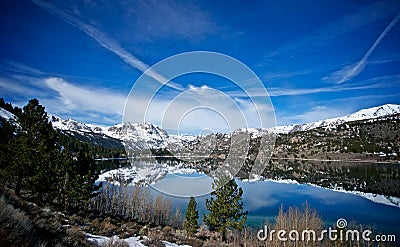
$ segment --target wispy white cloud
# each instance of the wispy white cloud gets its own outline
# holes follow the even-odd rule
[[[313,101],[306,101],[300,102],[296,101],[292,101],[292,105],[288,105],[284,108],[279,110],[277,117],[278,121],[277,125],[287,125],[308,123],[347,115],[364,108],[373,107],[385,104],[396,103],[400,93],[386,94],[381,94],[377,93],[373,94],[353,96],[349,96],[343,95],[343,97]],[[293,113],[297,111],[297,115]]]
[[[8,95],[18,98],[40,97],[45,96],[47,92],[43,91],[39,84],[38,86],[37,78],[27,76],[23,76],[17,75],[18,76],[4,77],[0,77],[0,90],[3,95]]]
[[[126,99],[126,95],[106,89],[102,89],[98,88],[77,86],[60,78],[53,77],[44,79],[44,86],[49,88],[57,93],[56,99],[58,99],[57,109],[60,111],[62,109],[69,112],[74,111],[88,111],[117,114],[122,116],[122,112]]]
[[[280,78],[290,78],[296,76],[310,74],[316,71],[314,70],[316,69],[305,69],[307,70],[294,71],[288,72],[284,72],[278,73],[280,72],[274,73],[270,73],[259,76],[262,77],[264,81],[265,80]]]
[[[259,127],[258,113],[263,114],[271,114],[272,109],[255,109],[251,102],[239,97],[243,95],[232,96],[228,94],[224,96],[205,86],[201,87],[193,87],[178,99],[172,95],[156,95],[149,107],[146,99],[135,99],[135,104],[129,109],[129,105],[126,114],[136,114],[128,110],[132,109],[147,109],[146,121],[160,125],[171,133],[176,133],[178,126],[181,134],[186,133],[198,134],[201,130],[207,128],[215,131],[228,132],[243,125],[251,127]],[[30,97],[37,97],[50,113],[88,123],[101,124],[114,124],[121,121],[126,98],[126,94],[105,88],[100,88],[93,86],[81,86],[58,77],[34,78],[16,78],[4,78],[0,79],[0,89],[3,93],[7,92],[15,98],[20,100],[20,106],[24,105]],[[309,102],[310,106],[303,113],[291,116],[292,111],[279,113],[279,118],[278,122],[288,124],[310,122],[345,115],[353,111],[354,104],[343,107],[344,102],[359,102],[366,99],[395,97],[395,95],[371,95],[321,101]],[[359,88],[374,88],[393,85],[400,83],[400,76],[394,77],[381,77],[372,79],[367,82],[373,84],[356,87]],[[291,89],[287,91],[274,91],[275,95],[299,95],[307,93],[314,93],[323,91],[322,89],[308,90],[299,90]],[[342,85],[336,85],[334,90],[344,90],[338,88]],[[355,86],[346,90],[356,90]],[[297,102],[295,107],[302,107]],[[383,84],[375,83],[380,80]],[[338,104],[332,102],[342,102]],[[332,106],[324,106],[328,104]]]
[[[16,61],[9,60],[4,62],[5,65],[0,65],[0,68],[5,69],[3,70],[9,71],[15,73],[23,74],[31,76],[37,76],[46,75],[46,73],[40,70],[21,63]]]
[[[324,45],[329,41],[342,35],[343,35],[380,20],[387,18],[388,14],[396,14],[395,11],[398,11],[398,4],[394,1],[379,1],[368,4],[354,12],[348,15],[330,23],[313,32],[311,32],[294,41],[291,41],[275,49],[265,56],[263,61],[260,65],[267,65],[282,57],[287,58],[288,54],[294,54],[312,51]]]
[[[123,121],[141,122],[146,121],[159,125],[172,133],[189,134],[199,134],[202,130],[207,129],[217,132],[229,132],[242,127],[261,127],[258,114],[271,114],[272,109],[256,109],[251,101],[231,97],[221,92],[205,86],[199,87],[191,86],[191,88],[183,93],[171,94],[155,94],[150,103],[145,97],[134,98],[134,104],[130,101],[126,102],[127,96],[121,92],[89,85],[82,86],[59,77],[29,78],[25,77],[20,79],[12,78],[0,78],[0,90],[6,89],[13,98],[22,98],[25,102],[32,97],[38,98],[50,114],[94,124],[113,124]],[[145,119],[141,116],[137,117],[138,109],[146,111]],[[133,117],[133,119],[124,118],[123,114],[128,117]]]
[[[394,62],[396,62],[400,60],[400,57],[395,55],[393,56],[392,56],[384,58],[374,60],[370,60],[369,59],[368,64],[384,64]]]
[[[296,102],[294,108],[311,108],[317,105],[337,105],[338,107],[342,107],[342,105],[350,105],[359,109],[368,107],[365,105],[367,101],[372,106],[376,106],[380,103],[374,104],[376,102],[394,103],[397,102],[392,99],[397,99],[400,95],[400,93],[386,94],[381,94],[377,93],[373,94],[354,96],[347,96],[336,98],[321,100],[312,101]],[[287,108],[292,108],[291,106]]]
[[[239,91],[226,91],[227,94],[233,97],[259,97],[257,96],[264,97],[269,96],[273,97],[286,96],[292,96],[312,94],[323,93],[329,93],[349,91],[359,90],[363,90],[379,88],[385,88],[390,87],[399,83],[400,81],[400,75],[393,75],[391,76],[385,76],[377,77],[355,83],[353,86],[339,85],[329,86],[325,87],[309,88],[293,88],[273,87],[267,88],[269,94],[266,94],[257,89],[253,90],[248,90],[247,92]]]
[[[289,119],[294,122],[303,123],[307,123],[328,119],[343,116],[349,113],[349,110],[342,107],[335,107],[319,106],[315,106],[301,114],[290,116]]]
[[[81,76],[69,74],[51,73],[44,71],[26,64],[21,63],[17,61],[7,60],[0,64],[0,70],[2,70],[8,74],[10,78],[18,80],[21,83],[32,81],[33,82],[43,78],[53,77],[57,77],[76,81],[85,82],[91,82],[98,83],[99,81],[104,82],[110,82],[114,84],[126,83],[126,81],[119,81],[113,80],[101,79],[94,77]]]
[[[74,26],[95,40],[99,44],[103,47],[116,55],[122,59],[126,63],[132,67],[144,73],[148,76],[154,79],[161,84],[165,84],[165,85],[175,89],[181,91],[183,90],[182,86],[173,82],[169,82],[164,76],[153,70],[148,65],[137,58],[132,54],[119,45],[118,42],[110,38],[102,32],[96,28],[92,26],[81,21],[75,17],[68,13],[47,2],[39,0],[31,0],[36,4],[45,10],[69,24]]]
[[[141,98],[140,95],[128,99],[125,109],[124,122],[140,122],[144,121],[154,123],[169,131],[175,131],[180,130],[180,133],[191,133],[198,134],[201,130],[208,129],[217,132],[230,132],[238,128],[247,127],[262,127],[267,124],[272,125],[275,123],[261,122],[261,116],[273,116],[272,108],[262,107],[257,108],[250,100],[244,100],[232,97],[224,93],[205,86],[199,87],[191,86],[191,88],[183,93],[176,95],[154,95],[149,102],[146,97]],[[270,121],[276,120],[271,118]]]
[[[368,85],[364,85],[349,87],[342,87],[338,86],[328,87],[315,88],[303,89],[292,89],[288,88],[284,89],[280,88],[271,88],[269,91],[270,96],[287,96],[304,95],[309,94],[324,93],[328,93],[341,92],[348,91],[361,90],[378,88],[391,87],[389,86],[393,84],[385,83],[374,83],[376,84]]]
[[[148,0],[144,1],[127,1],[123,2],[125,10],[124,26],[125,24],[129,30],[136,30],[134,31],[140,35],[133,35],[132,39],[139,38],[147,42],[165,38],[184,39],[195,41],[202,40],[205,35],[214,33],[219,29],[218,26],[211,15],[205,10],[200,8],[193,2],[184,1],[186,2],[171,0],[167,1]]]
[[[88,123],[105,124],[113,124],[121,122],[122,117],[122,113],[127,96],[119,92],[104,88],[99,88],[87,86],[79,86],[63,79],[58,77],[45,77],[41,78],[17,75],[14,75],[8,78],[4,77],[0,77],[0,90],[2,93],[2,98],[6,96],[13,99],[13,104],[20,106],[25,105],[28,100],[32,98],[37,98],[45,106],[47,111],[53,115],[57,115],[61,117],[71,118]]]
[[[363,71],[366,65],[367,61],[370,56],[385,37],[392,29],[397,23],[400,19],[400,11],[379,36],[361,59],[360,61],[352,65],[348,65],[326,77],[323,78],[323,80],[329,82],[333,82],[337,84],[341,84],[346,82],[350,80],[356,76]]]

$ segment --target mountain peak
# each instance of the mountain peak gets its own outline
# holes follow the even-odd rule
[[[198,137],[192,136],[182,136],[170,135],[163,129],[151,123],[146,122],[138,123],[127,123],[119,124],[109,127],[104,127],[83,123],[70,119],[64,120],[56,116],[49,115],[49,119],[52,123],[54,128],[71,132],[77,132],[84,135],[91,135],[95,134],[119,140],[126,145],[133,146],[135,150],[140,150],[154,148],[164,148],[171,144],[176,145],[184,145],[184,142],[193,141]],[[237,129],[232,133],[242,132],[246,132],[250,134],[254,137],[260,136],[272,132],[279,134],[287,134],[293,132],[300,132],[322,127],[329,129],[334,129],[339,125],[347,122],[371,119],[388,116],[396,114],[400,114],[400,105],[392,104],[387,104],[379,106],[360,110],[352,114],[346,116],[317,121],[311,123],[299,124],[288,126],[277,126],[270,129],[244,128]],[[7,119],[16,119],[12,113],[0,108],[0,117]]]
[[[273,128],[273,131],[278,134],[286,134],[292,132],[298,132],[305,131],[320,127],[332,128],[336,128],[337,125],[347,122],[363,120],[388,116],[396,114],[400,114],[400,105],[392,104],[386,104],[379,106],[370,108],[362,109],[354,113],[345,116],[323,120],[318,121],[309,123],[292,125],[290,126],[277,126]]]

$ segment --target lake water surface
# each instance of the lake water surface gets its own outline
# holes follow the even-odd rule
[[[357,195],[332,190],[312,185],[271,181],[265,181],[245,182],[238,179],[237,183],[243,190],[243,201],[245,210],[249,212],[246,224],[256,228],[261,228],[266,221],[274,222],[274,218],[277,214],[281,205],[286,209],[292,206],[301,207],[307,202],[311,208],[315,208],[328,227],[334,225],[338,219],[343,218],[349,223],[353,222],[374,227],[374,233],[389,234],[396,234],[396,238],[400,240],[400,207],[378,203]],[[179,208],[184,214],[189,200],[188,195],[198,195],[196,198],[201,220],[206,212],[205,204],[206,198],[210,198],[212,179],[206,175],[192,171],[185,174],[178,174],[180,168],[174,172],[161,177],[152,187],[153,194],[162,194],[170,199],[174,208]],[[304,175],[310,177],[310,174],[324,174],[332,180],[340,181],[339,177],[346,178],[350,181],[357,181],[361,184],[372,179],[372,183],[379,181],[385,186],[392,186],[391,191],[399,191],[398,184],[399,165],[371,165],[344,164],[337,165],[331,164],[323,165],[329,168],[322,169],[317,165],[288,164],[293,170],[286,168],[279,170],[279,174],[289,174],[288,171],[304,171]],[[174,165],[162,163],[158,165],[154,163],[150,165],[145,162],[134,162],[132,168],[121,168],[117,171],[125,175],[123,176],[132,182],[136,181],[133,177],[139,167],[144,167],[145,174],[158,178],[159,172],[163,170],[169,172]],[[274,168],[271,173],[276,172],[278,168]],[[171,196],[171,194],[180,195],[182,196]]]
[[[295,184],[267,181],[245,182],[237,180],[238,185],[244,190],[243,199],[245,210],[249,211],[248,216],[247,225],[259,228],[267,221],[274,222],[274,218],[277,214],[281,205],[286,209],[291,206],[302,207],[307,202],[311,208],[315,208],[323,219],[327,226],[333,226],[338,219],[342,218],[346,219],[348,223],[355,222],[359,224],[368,225],[375,228],[376,233],[389,234],[396,234],[397,238],[400,238],[400,207],[387,205],[381,203],[377,203],[363,197],[356,195],[304,184]],[[188,198],[166,195],[172,202],[174,207],[178,208],[184,212],[188,202]],[[196,197],[196,199],[201,218],[206,211],[205,204],[205,200],[211,196],[205,195]],[[177,176],[168,174],[162,181],[173,181]],[[161,193],[154,190],[154,193]],[[187,188],[189,191],[193,188]],[[197,176],[205,176],[199,174]]]

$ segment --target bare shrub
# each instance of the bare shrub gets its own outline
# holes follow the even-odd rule
[[[322,231],[324,224],[322,218],[318,215],[317,211],[309,206],[307,202],[302,208],[295,207],[291,207],[285,212],[282,205],[277,217],[276,215],[275,219],[275,223],[274,227],[275,231],[284,230],[287,232],[294,230],[300,233],[304,231],[312,231],[318,234],[318,233]],[[309,247],[314,246],[318,246],[321,244],[314,241],[303,241],[299,240],[289,241],[288,240],[286,246],[298,246],[296,247],[307,246]],[[272,242],[275,244],[279,244],[279,241],[276,237]]]
[[[88,240],[87,239],[86,235],[82,232],[80,228],[76,226],[70,227],[72,228],[67,229],[67,236],[64,237],[62,242],[64,243],[60,246],[77,246],[81,247],[86,246],[91,246]]]
[[[3,197],[0,200],[0,246],[6,246],[12,244],[23,246],[32,241],[31,236],[33,229],[33,225],[32,223],[26,214],[18,209],[16,209],[11,205],[7,204]]]
[[[129,247],[128,243],[127,243],[124,241],[115,236],[113,237],[112,237],[108,240],[100,245],[102,247]]]
[[[104,186],[99,195],[92,199],[91,206],[95,211],[103,215],[108,215],[117,218],[136,221],[140,223],[148,223],[156,225],[166,225],[171,223],[172,221],[179,222],[179,219],[173,218],[177,215],[171,215],[171,203],[168,198],[165,198],[159,194],[155,199],[147,187],[137,185],[133,188],[127,185],[122,181],[120,181],[121,186],[115,186],[111,184],[108,184]]]
[[[111,236],[117,234],[119,228],[113,224],[111,218],[107,218],[101,221],[97,219],[93,220],[89,226],[89,230],[97,234],[107,236]]]
[[[287,233],[293,230],[300,233],[304,231],[314,231],[317,235],[323,230],[324,224],[322,218],[318,215],[317,211],[309,206],[307,202],[300,208],[298,207],[290,207],[285,211],[282,205],[278,214],[275,218],[275,224],[265,223],[265,226],[269,233],[274,232],[276,233],[281,230],[285,231]],[[280,241],[275,233],[271,239],[269,234],[266,240],[259,240],[257,234],[259,230],[248,228],[246,228],[239,233],[235,234],[234,243],[249,247],[256,246],[254,247],[263,246],[282,246],[289,247],[294,246],[299,247],[328,246],[324,243],[316,241],[302,241],[302,239]]]

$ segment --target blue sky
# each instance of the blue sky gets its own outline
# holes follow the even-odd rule
[[[199,51],[211,51],[225,54],[241,61],[257,74],[269,94],[275,112],[277,125],[284,125],[308,122],[349,114],[360,109],[388,103],[400,104],[400,1],[254,1],[247,3],[240,1],[93,1],[89,0],[73,1],[18,1],[5,0],[0,2],[0,96],[20,106],[25,105],[28,99],[37,97],[50,114],[94,124],[109,125],[121,122],[126,100],[133,85],[147,68],[166,58],[184,52]],[[159,92],[157,104],[164,105],[179,93],[191,89],[199,95],[209,93],[213,88],[227,95],[241,106],[246,106],[246,101],[229,82],[211,75],[194,74],[177,78]],[[217,130],[220,124],[213,114],[183,120],[185,132],[196,132],[202,127]],[[154,115],[161,115],[162,107],[155,107]],[[259,127],[249,119],[248,127]],[[156,70],[150,77],[162,76]]]

